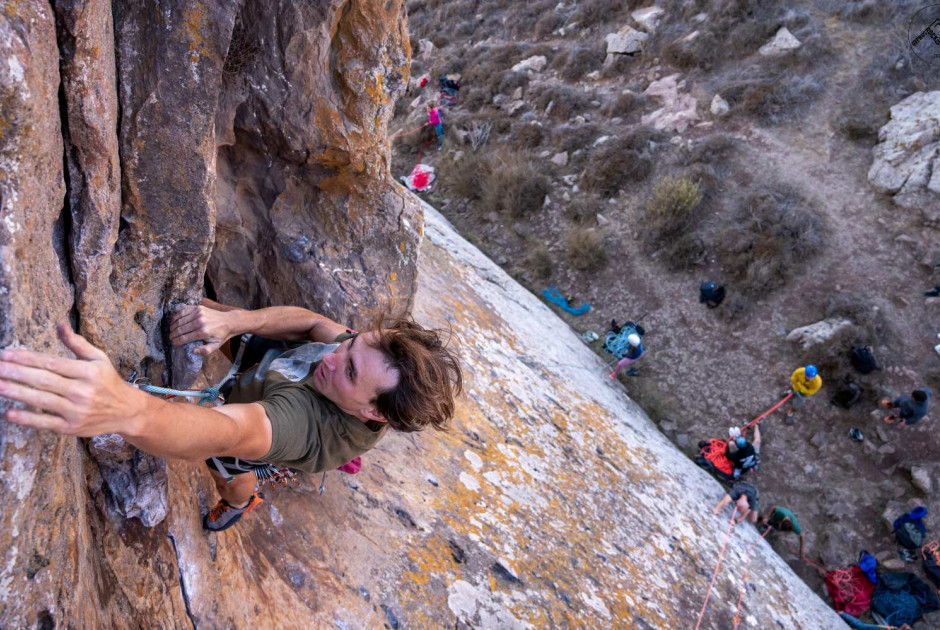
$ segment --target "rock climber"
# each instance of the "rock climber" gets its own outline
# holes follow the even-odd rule
[[[747,482],[739,481],[733,485],[729,491],[718,503],[713,509],[714,514],[719,514],[724,507],[730,503],[734,503],[737,515],[735,523],[740,523],[748,518],[753,524],[757,524],[759,505],[759,492],[756,486]]]
[[[427,104],[428,125],[434,127],[438,146],[438,151],[442,150],[443,146],[443,129],[441,113],[439,108],[433,101]]]
[[[615,379],[622,369],[640,360],[644,355],[646,350],[642,344],[642,337],[645,333],[645,329],[636,322],[628,321],[621,326],[617,324],[616,320],[612,320],[605,342],[605,349],[620,359],[610,377]],[[636,373],[635,368],[630,368],[627,373],[631,375]]]
[[[454,414],[455,398],[462,389],[462,373],[456,357],[438,331],[428,330],[408,319],[388,320],[381,318],[365,332],[357,333],[324,316],[302,308],[282,306],[250,311],[208,302],[181,310],[170,326],[173,345],[204,341],[196,351],[206,356],[234,336],[249,333],[275,340],[309,342],[281,355],[265,374],[256,369],[241,375],[225,405],[213,408],[173,403],[148,394],[123,381],[104,352],[96,348],[64,323],[57,326],[61,341],[76,356],[75,360],[22,349],[6,349],[0,352],[0,396],[33,408],[6,410],[6,421],[84,438],[116,432],[139,449],[157,456],[222,462],[212,474],[222,498],[203,520],[209,530],[225,530],[264,501],[256,490],[257,476],[269,466],[315,472],[336,468],[375,446],[389,428],[406,432],[445,428]]]
[[[799,540],[799,554],[801,559],[805,559],[805,537],[802,531],[798,520],[794,514],[788,509],[784,507],[773,505],[761,519],[763,525],[768,526],[777,531],[787,532],[791,532],[798,536]]]
[[[792,398],[790,407],[786,415],[786,424],[791,425],[795,422],[793,417],[797,410],[805,404],[807,398],[817,393],[822,386],[822,379],[815,365],[809,364],[804,367],[797,368],[792,374],[790,379],[791,383]]]
[[[910,396],[901,396],[892,401],[885,399],[881,400],[881,405],[886,408],[896,410],[884,419],[888,423],[898,423],[902,422],[906,425],[915,425],[926,416],[928,408],[928,401],[932,394],[931,390],[926,387],[920,387],[911,392]]]
[[[754,436],[753,441],[749,441],[742,435],[734,436],[727,441],[728,446],[726,454],[733,467],[733,475],[736,480],[739,477],[750,470],[755,469],[759,464],[759,457],[761,442],[761,438],[759,425],[754,425]]]

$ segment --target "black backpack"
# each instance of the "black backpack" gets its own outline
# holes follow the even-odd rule
[[[898,544],[908,549],[919,549],[923,544],[926,536],[914,522],[906,522],[901,524],[895,531],[895,536]]]
[[[876,359],[873,354],[870,347],[864,347],[852,346],[850,353],[850,362],[855,369],[862,374],[867,374],[880,369]]]

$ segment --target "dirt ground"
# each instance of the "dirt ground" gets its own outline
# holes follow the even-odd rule
[[[822,251],[796,276],[733,322],[698,303],[698,286],[703,280],[722,278],[721,265],[712,260],[693,272],[668,273],[660,261],[644,253],[636,212],[645,199],[643,192],[625,191],[602,214],[610,224],[599,224],[612,246],[609,264],[598,271],[580,272],[567,265],[561,236],[570,224],[564,216],[562,175],[580,173],[578,163],[559,169],[534,156],[554,180],[550,203],[534,220],[519,222],[447,195],[446,183],[430,198],[465,236],[537,294],[549,284],[593,308],[580,318],[557,311],[577,332],[593,331],[603,338],[610,321],[643,318],[647,351],[635,377],[620,377],[625,388],[681,450],[694,458],[698,439],[726,436],[729,425],[742,424],[772,405],[788,386],[789,375],[799,364],[801,352],[784,338],[788,331],[823,319],[825,306],[833,296],[844,295],[882,311],[893,333],[875,343],[874,351],[885,370],[853,377],[866,391],[862,402],[846,411],[828,403],[839,383],[823,371],[824,387],[787,427],[780,411],[763,421],[762,467],[750,480],[760,487],[762,506],[785,505],[796,513],[806,534],[808,555],[831,568],[853,564],[862,549],[900,569],[896,543],[882,514],[892,517],[917,505],[927,506],[929,539],[940,538],[940,502],[935,491],[928,497],[911,483],[910,467],[919,464],[933,465],[935,487],[940,453],[936,410],[916,427],[887,426],[874,411],[879,397],[911,392],[940,367],[934,345],[940,342],[940,305],[925,302],[922,292],[940,281],[928,257],[940,248],[937,229],[925,225],[920,212],[900,209],[870,187],[866,179],[872,158],[872,145],[853,142],[831,130],[831,112],[845,99],[863,97],[852,93],[852,69],[867,57],[864,38],[855,37],[857,26],[830,20],[825,23],[840,52],[823,95],[796,122],[767,128],[735,115],[682,133],[682,143],[720,131],[738,138],[738,149],[724,171],[733,174],[719,188],[758,189],[770,180],[793,187],[823,215],[831,232]],[[770,542],[801,576],[828,601],[820,575],[794,553],[797,539],[775,534]],[[525,263],[526,252],[543,243],[556,261],[553,274],[537,281]],[[636,69],[631,78],[673,73],[652,59]],[[590,82],[599,95],[622,90],[624,78]],[[694,81],[690,89],[705,114],[713,93]],[[405,172],[415,155],[395,155],[395,173]],[[862,430],[866,441],[857,444],[846,435],[853,426]],[[917,628],[940,628],[940,615],[931,615]],[[605,133],[621,133],[630,126],[607,122]],[[422,160],[433,165],[441,158],[435,152]],[[450,137],[444,153],[468,147],[456,147]],[[923,575],[918,564],[902,568]],[[606,359],[598,341],[591,345]]]

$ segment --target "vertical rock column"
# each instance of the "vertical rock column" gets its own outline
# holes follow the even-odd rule
[[[218,117],[219,171],[217,242],[208,274],[221,301],[249,307],[283,304],[304,305],[348,324],[361,324],[380,311],[405,312],[410,306],[415,285],[417,250],[422,231],[423,216],[390,176],[386,133],[393,106],[407,84],[409,50],[401,0],[383,3],[360,0],[305,3],[247,0],[239,15],[226,68]]]
[[[177,303],[199,301],[204,273],[214,239],[215,211],[215,118],[223,61],[229,42],[237,3],[175,1],[143,4],[121,0],[114,3],[119,98],[121,110],[119,138],[123,163],[122,175],[123,207],[110,281],[129,334],[121,346],[110,348],[113,359],[127,370],[145,357],[151,357],[143,371],[160,379],[166,364],[168,311]],[[195,356],[180,354],[173,363],[172,382],[187,387],[201,364]]]

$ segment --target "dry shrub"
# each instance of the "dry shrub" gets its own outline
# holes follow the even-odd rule
[[[607,242],[600,231],[590,228],[580,228],[570,232],[566,240],[566,250],[571,265],[576,269],[582,271],[591,271],[600,269],[607,263],[609,255]]]
[[[825,243],[826,227],[821,217],[794,191],[780,189],[753,193],[743,200],[718,231],[714,245],[724,271],[735,283],[736,291],[755,299],[762,297],[784,284],[792,274],[813,258]]]
[[[601,113],[609,117],[626,117],[630,114],[641,110],[645,103],[645,97],[639,94],[632,92],[625,92],[618,95],[613,99],[604,103],[601,109]]]
[[[489,158],[489,174],[485,183],[482,199],[488,209],[498,212],[504,212],[517,217],[528,216],[541,209],[550,190],[550,182],[544,174],[534,168],[529,160],[523,155],[508,153],[491,154]]]
[[[741,77],[724,84],[719,90],[734,111],[752,115],[769,124],[777,124],[794,120],[800,116],[807,106],[822,92],[823,86],[819,79],[812,75],[794,71],[768,72],[755,66],[742,73]]]
[[[649,177],[653,166],[649,148],[649,141],[663,137],[661,133],[642,126],[625,136],[609,140],[592,151],[586,169],[581,178],[581,185],[587,191],[606,197],[615,196],[622,186],[629,183],[642,181]]]
[[[552,33],[563,25],[564,21],[562,17],[553,11],[552,11],[539,18],[535,25],[534,32],[537,39],[544,39],[549,37]]]
[[[459,105],[467,111],[475,112],[485,105],[489,99],[488,93],[481,89],[462,87],[459,97]]]
[[[553,143],[558,150],[572,152],[578,150],[583,150],[590,149],[593,143],[602,133],[601,128],[597,125],[590,123],[582,124],[565,124],[557,127],[553,136]]]
[[[529,84],[529,77],[526,73],[520,72],[507,71],[502,74],[498,86],[498,92],[504,94],[511,94],[516,88],[525,87]]]
[[[539,245],[533,249],[528,258],[527,262],[529,268],[536,277],[540,279],[546,279],[550,277],[554,270],[555,265],[554,260],[549,251],[544,245]]]
[[[576,46],[568,52],[565,63],[561,69],[560,74],[566,81],[573,82],[583,79],[590,71],[599,69],[601,62],[603,62],[605,53],[605,47],[599,47]]]
[[[544,138],[544,131],[540,125],[532,123],[524,123],[516,128],[513,135],[513,145],[521,149],[532,149],[538,147],[542,142]]]
[[[491,163],[488,156],[480,153],[466,153],[458,160],[453,160],[452,154],[440,162],[441,178],[450,192],[456,196],[469,200],[476,200],[481,199],[485,185],[491,174]]]
[[[579,8],[572,21],[577,21],[581,27],[586,28],[605,23],[610,23],[625,13],[642,5],[644,0],[630,0],[626,2],[622,0],[583,0],[577,3]]]
[[[576,224],[581,224],[595,221],[600,205],[598,198],[588,196],[576,198],[566,205],[563,211],[564,216]]]
[[[552,85],[541,90],[535,98],[536,105],[544,112],[551,104],[551,110],[548,115],[557,120],[567,120],[586,109],[590,101],[590,97],[582,92],[564,85]]]
[[[710,135],[695,142],[683,155],[683,161],[684,165],[699,164],[712,164],[725,162],[732,154],[736,148],[737,142],[732,136],[718,133]]]
[[[873,50],[887,50],[875,55],[869,63],[859,69],[851,93],[865,97],[844,99],[832,120],[831,125],[849,139],[874,143],[877,139],[878,130],[888,121],[890,107],[917,91],[928,91],[940,89],[940,75],[911,54],[909,47],[896,32],[892,38],[872,45]]]

